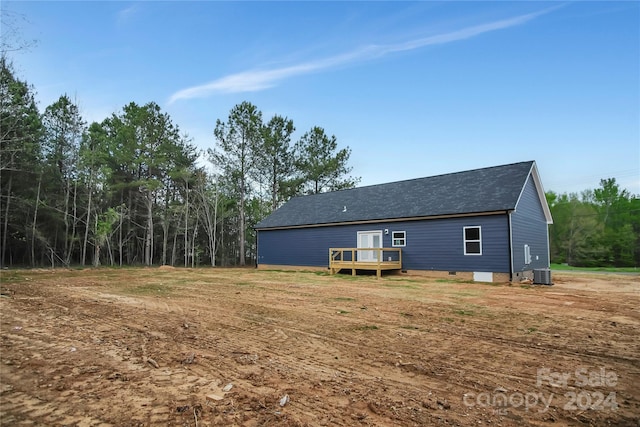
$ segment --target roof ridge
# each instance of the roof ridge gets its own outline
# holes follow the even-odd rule
[[[398,180],[381,183],[343,189],[324,192],[322,193],[315,193],[296,196],[291,199],[294,199],[302,197],[319,196],[329,194],[358,190],[368,188],[391,185],[395,184],[428,179],[453,175],[464,174],[473,172],[493,169],[525,164],[532,164],[536,162],[533,159],[528,161],[524,161],[492,166],[478,168],[454,172],[441,173],[441,174],[412,178]]]

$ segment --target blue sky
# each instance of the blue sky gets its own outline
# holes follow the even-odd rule
[[[293,119],[296,129],[295,140],[313,126],[320,126],[352,150],[353,175],[362,177],[361,186],[536,159],[545,189],[562,193],[597,188],[600,179],[613,177],[631,193],[640,194],[640,2],[505,2],[363,2],[155,2],[67,2],[3,1],[2,8],[24,15],[23,38],[39,40],[35,48],[12,55],[19,75],[35,87],[41,110],[65,93],[76,99],[87,121],[100,121],[130,102],[157,102],[200,149],[213,148],[215,119],[225,120],[232,106],[248,100],[262,110],[265,121],[276,113]]]

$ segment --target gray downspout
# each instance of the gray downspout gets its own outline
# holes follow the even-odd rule
[[[546,234],[547,254],[547,268],[551,269],[550,268],[550,264],[551,262],[550,255],[550,248],[549,229],[549,224],[547,224],[546,229]]]

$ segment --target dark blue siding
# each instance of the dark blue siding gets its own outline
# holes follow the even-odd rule
[[[468,271],[509,272],[509,240],[507,214],[472,217],[395,222],[355,225],[345,225],[278,230],[259,230],[258,251],[258,264],[265,264],[328,267],[328,250],[332,247],[357,247],[357,231],[389,230],[389,234],[383,234],[383,247],[392,247],[391,239],[393,231],[406,231],[406,246],[402,248],[403,256],[403,268],[409,270]],[[463,226],[480,226],[482,231],[482,255],[464,255]]]
[[[530,175],[515,210],[512,214],[512,235],[514,272],[518,272],[540,268],[549,268],[548,230],[548,227],[540,200],[538,196],[535,184]],[[531,264],[525,265],[524,246],[529,244],[531,256]]]
[[[316,228],[273,230],[262,230],[258,232],[258,264],[294,265],[299,266],[324,266],[328,268],[329,247],[357,247],[357,236],[355,232],[345,230],[346,227],[318,227]]]

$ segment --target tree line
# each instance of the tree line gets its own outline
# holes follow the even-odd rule
[[[132,102],[102,121],[87,124],[73,100],[64,95],[40,112],[35,101],[33,87],[16,76],[10,61],[3,55],[0,59],[0,171],[0,262],[2,266],[138,265],[242,265],[255,262],[255,234],[252,226],[291,197],[353,187],[360,179],[350,176],[350,148],[338,148],[337,138],[316,125],[294,143],[291,139],[295,129],[292,119],[276,115],[265,122],[259,109],[247,101],[233,107],[225,121],[217,119],[213,133],[217,148],[201,152],[161,108],[153,101],[142,106]]]
[[[631,194],[617,184],[614,177],[600,180],[600,186],[593,190],[586,190],[581,193],[558,194],[547,191],[546,196],[554,222],[550,229],[550,253],[552,262],[568,264],[574,266],[585,266],[640,267],[640,196]]]

